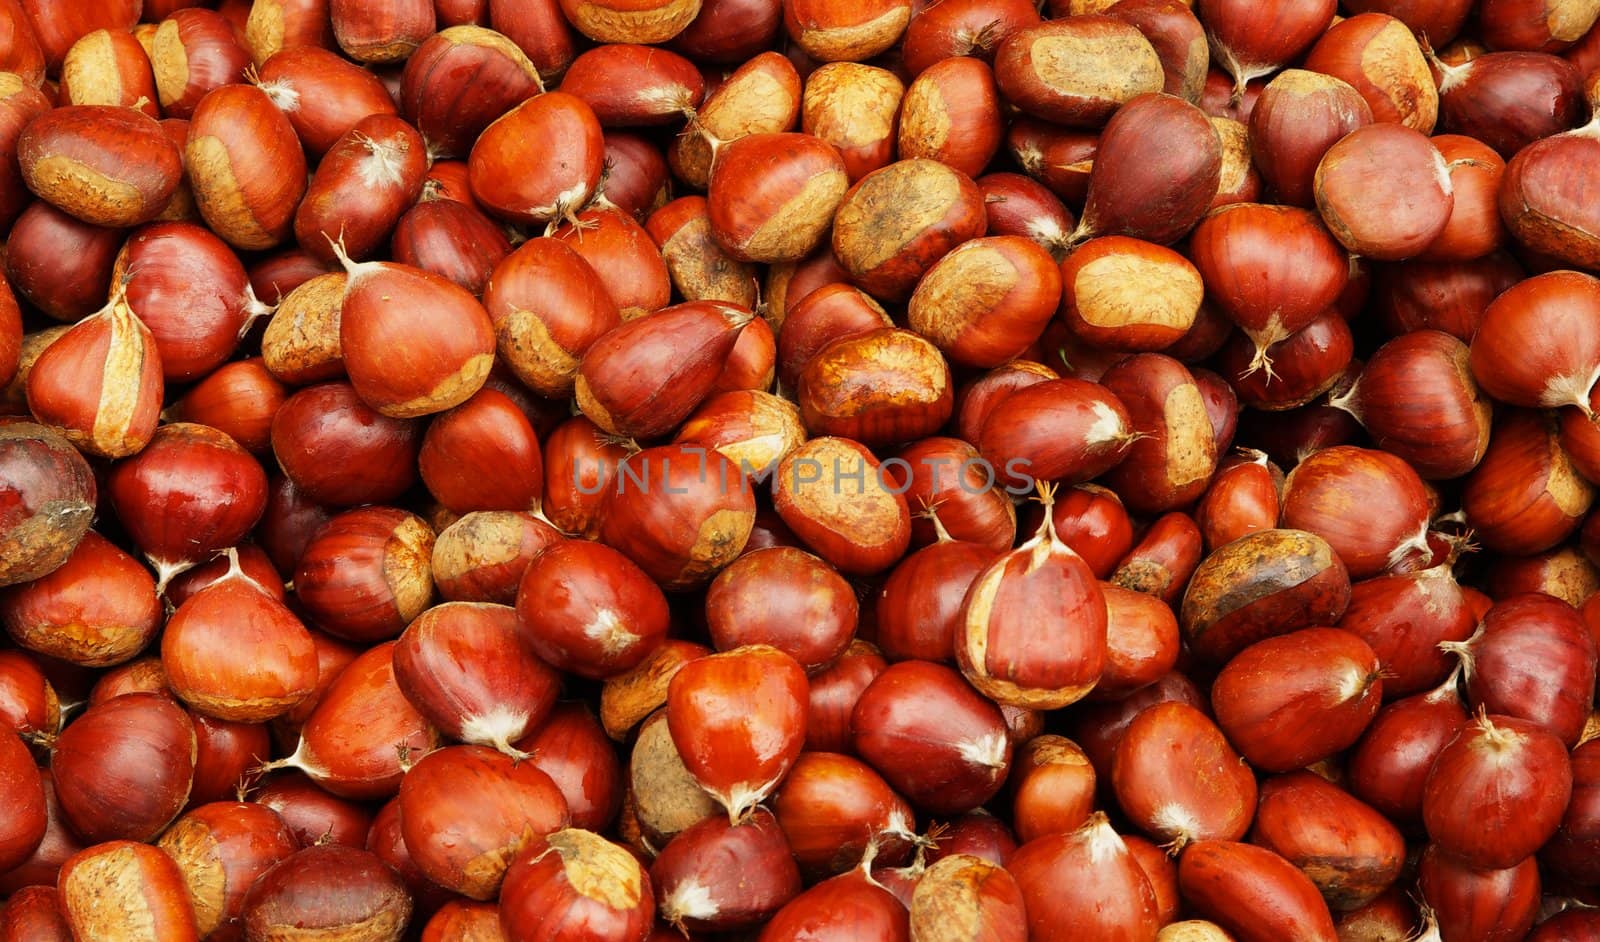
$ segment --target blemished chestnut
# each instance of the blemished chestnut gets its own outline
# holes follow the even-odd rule
[[[92,470],[66,438],[43,426],[29,422],[0,426],[0,467],[9,483],[8,490],[16,496],[0,514],[0,575],[0,584],[11,585],[43,577],[63,564],[88,530],[94,514],[98,490]]]

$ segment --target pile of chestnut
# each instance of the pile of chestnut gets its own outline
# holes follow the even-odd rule
[[[1600,1],[1546,0],[0,0],[0,942],[668,942],[1583,942],[1600,939],[1600,386]]]

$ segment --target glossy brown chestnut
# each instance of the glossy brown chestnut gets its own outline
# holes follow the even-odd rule
[[[1272,529],[1249,534],[1212,553],[1198,567],[1181,604],[1180,623],[1191,649],[1204,660],[1221,663],[1257,640],[1307,627],[1336,623],[1350,601],[1350,580],[1344,564],[1327,541],[1309,532],[1287,529]],[[1264,567],[1258,562],[1263,558],[1274,564]]]
[[[830,62],[819,67],[807,77],[802,98],[801,130],[835,147],[842,159],[850,183],[892,162],[895,154],[895,118],[906,90],[905,83],[894,72],[877,66],[854,62]]]
[[[65,819],[86,841],[150,840],[160,834],[182,809],[188,798],[194,770],[196,742],[193,725],[186,712],[169,697],[154,693],[129,693],[91,707],[61,733],[52,755],[55,789]]]
[[[199,806],[179,818],[156,845],[176,862],[194,909],[196,926],[203,937],[238,937],[245,895],[258,876],[299,849],[299,843],[275,811],[257,803],[220,801]]]
[[[910,544],[911,518],[905,498],[874,456],[862,443],[842,438],[816,437],[793,451],[780,462],[772,476],[775,507],[786,525],[814,552],[845,574],[862,575],[885,571],[903,556]]]
[[[837,660],[855,635],[858,609],[856,597],[848,582],[820,558],[791,547],[772,547],[742,556],[714,578],[706,593],[706,619],[713,645],[724,652],[745,644],[769,644],[793,657],[810,673],[815,673]]]
[[[398,100],[403,113],[426,139],[430,156],[464,158],[470,153],[473,142],[494,120],[544,89],[538,70],[525,53],[507,35],[472,24],[452,25],[426,38],[406,60]]]
[[[183,160],[200,214],[216,233],[238,249],[268,249],[284,241],[291,233],[295,209],[306,188],[305,157],[292,125],[262,89],[247,85],[227,85],[208,93],[197,105],[190,124]]]
[[[63,564],[29,582],[5,590],[0,600],[0,617],[13,640],[30,650],[84,666],[101,667],[127,662],[148,644],[162,622],[162,609],[152,576],[137,560],[95,532],[85,532]]]
[[[29,123],[15,144],[24,181],[36,194],[79,219],[92,225],[126,227],[149,221],[163,210],[176,188],[184,167],[177,148],[155,120],[130,108],[100,105],[70,105],[52,110]]]
[[[27,373],[26,391],[29,410],[38,421],[58,428],[76,448],[99,457],[120,458],[135,454],[149,444],[156,431],[164,388],[160,358],[151,332],[129,308],[124,294],[118,289],[103,309],[75,324],[41,351]]]
[[[932,814],[947,815],[973,810],[999,792],[1012,762],[1012,749],[999,708],[972,689],[956,670],[924,661],[910,660],[888,666],[868,685],[851,712],[851,747],[916,807]]]
[[[536,433],[524,414],[508,396],[486,387],[462,404],[439,414],[431,421],[423,437],[417,459],[420,478],[429,491],[444,507],[459,514],[488,510],[537,511],[542,493],[544,471]]]
[[[168,688],[190,707],[213,718],[242,722],[264,722],[285,714],[312,694],[320,675],[314,640],[303,624],[268,587],[281,589],[281,583],[261,585],[239,567],[237,552],[229,548],[229,568],[222,578],[199,589],[179,604],[167,622],[161,641],[161,655]]]
[[[755,521],[755,493],[743,470],[715,450],[680,442],[634,453],[616,465],[615,479],[605,486],[597,534],[601,542],[620,550],[664,588],[672,591],[704,584],[742,552]]]
[[[350,640],[369,642],[393,638],[429,605],[433,591],[430,563],[435,533],[420,517],[393,508],[366,507],[338,514],[314,534],[302,554],[294,578],[296,597],[318,627]]]
[[[1355,743],[1381,706],[1382,690],[1377,655],[1354,633],[1329,628],[1308,628],[1256,642],[1231,659],[1218,675],[1210,696],[1218,724],[1253,766],[1270,771],[1289,771],[1320,761]]]
[[[1309,49],[1301,67],[1339,78],[1354,87],[1368,103],[1376,123],[1398,123],[1424,134],[1432,133],[1438,113],[1439,97],[1435,82],[1419,44],[1409,27],[1399,19],[1381,12],[1360,13],[1331,26]]]
[[[574,939],[596,932],[619,942],[644,942],[649,937],[655,911],[653,888],[643,864],[626,849],[589,830],[565,828],[536,839],[509,867],[501,894],[501,920],[493,930],[512,942],[539,937],[528,933],[535,931],[550,939]]]
[[[285,931],[318,931],[330,934],[358,932],[374,942],[395,942],[403,937],[414,907],[411,896],[401,878],[376,855],[366,850],[332,844],[309,846],[274,865],[257,879],[244,899],[242,918],[246,938],[267,937]],[[341,888],[339,893],[330,895],[326,889],[331,882]]]
[[[747,819],[755,806],[773,792],[797,759],[803,746],[807,687],[803,669],[792,657],[768,645],[749,645],[686,663],[673,677],[669,687],[666,711],[668,726],[686,768],[726,810],[730,824]]]
[[[1580,475],[1562,446],[1554,420],[1530,410],[1504,410],[1493,428],[1489,447],[1477,468],[1466,479],[1462,494],[1462,508],[1481,545],[1499,552],[1528,556],[1554,547],[1574,531],[1593,502],[1594,488]]]
[[[998,46],[995,56],[995,74],[1001,91],[1009,101],[1030,115],[1070,127],[1094,128],[1103,126],[1120,105],[1141,94],[1161,91],[1165,83],[1165,74],[1155,49],[1133,25],[1102,15],[1049,21],[1015,30]]]
[[[296,211],[293,225],[295,236],[302,249],[328,266],[338,261],[334,248],[336,241],[350,258],[365,259],[387,243],[390,233],[402,215],[419,197],[429,157],[425,139],[407,122],[387,113],[363,117],[324,154]]]
[[[374,114],[396,114],[398,109],[379,77],[332,51],[331,37],[326,46],[290,44],[263,59],[257,51],[258,77],[257,85],[283,113],[308,151],[315,157],[325,153],[360,120]],[[326,29],[326,9],[317,13]],[[327,0],[292,0],[297,3],[311,2],[325,4]],[[283,0],[267,0],[264,7]]]
[[[1254,845],[1221,841],[1206,841],[1190,846],[1179,860],[1179,885],[1181,894],[1192,909],[1210,918],[1242,942],[1265,942],[1269,939],[1294,938],[1314,942],[1335,942],[1337,937],[1329,909],[1312,880],[1282,856]]]
[[[118,464],[107,478],[107,495],[132,540],[157,569],[158,587],[163,589],[172,576],[241,541],[259,520],[265,507],[267,480],[259,462],[229,437],[211,427],[189,423],[176,423],[160,427],[140,453]]]

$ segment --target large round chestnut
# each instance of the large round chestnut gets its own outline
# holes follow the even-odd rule
[[[1192,651],[1204,660],[1223,663],[1255,641],[1305,628],[1336,623],[1349,603],[1351,590],[1348,570],[1328,542],[1315,534],[1291,529],[1271,529],[1249,534],[1213,552],[1199,566],[1183,598],[1179,621]]]
[[[1285,479],[1282,500],[1281,526],[1316,533],[1334,547],[1353,581],[1368,578],[1393,569],[1425,552],[1431,509],[1425,485],[1409,464],[1385,452],[1340,445],[1314,453],[1298,464]]]
[[[901,301],[909,297],[917,281],[937,260],[962,242],[982,235],[987,224],[982,195],[969,176],[936,161],[920,158],[899,161],[860,178],[845,195],[834,218],[832,245],[834,255],[853,283],[884,301]]]
[[[1399,124],[1381,123],[1356,129],[1329,148],[1317,167],[1314,184],[1317,207],[1325,223],[1343,246],[1357,255],[1380,260],[1396,260],[1418,255],[1443,233],[1454,207],[1454,188],[1443,156],[1425,135]]]
[[[1595,488],[1581,476],[1561,443],[1555,419],[1546,413],[1520,409],[1503,410],[1494,424],[1488,449],[1477,467],[1466,477],[1461,499],[1462,509],[1479,542],[1489,549],[1514,555],[1530,555],[1553,548],[1575,530],[1593,502]]]
[[[434,417],[423,437],[417,458],[419,473],[426,488],[447,509],[460,515],[483,510],[531,511],[539,507],[544,475],[537,434],[523,411],[505,394],[486,387],[465,402]]]
[[[639,859],[626,849],[589,830],[566,827],[538,838],[509,866],[501,893],[499,930],[509,942],[575,942],[596,935],[618,942],[646,942],[651,936],[656,902],[649,876]]]
[[[1308,628],[1256,642],[1231,659],[1218,675],[1210,694],[1218,725],[1254,767],[1281,773],[1310,765],[1355,744],[1382,704],[1382,687],[1377,656],[1363,640],[1351,632],[1327,628]]]
[[[694,301],[668,307],[623,323],[600,336],[583,354],[574,378],[576,401],[583,414],[608,433],[640,439],[658,438],[679,425],[712,391],[746,325],[755,317],[753,312],[738,305],[719,301]]]
[[[849,185],[843,160],[836,148],[811,134],[749,134],[719,148],[712,166],[707,197],[710,231],[717,243],[737,261],[774,263],[799,261],[815,249],[821,242]]]
[[[1370,107],[1375,123],[1399,125],[1426,134],[1433,131],[1438,112],[1439,97],[1434,78],[1419,42],[1405,22],[1384,12],[1366,12],[1344,19],[1322,33],[1303,60],[1302,68],[1336,77],[1353,86]]]
[[[604,544],[580,540],[565,540],[548,547],[530,563],[520,582],[516,606],[518,634],[530,650],[558,669],[599,680],[629,671],[643,661],[666,636],[670,618],[666,597],[646,572],[620,551]]]
[[[666,590],[674,590],[703,585],[742,552],[755,521],[755,494],[743,470],[716,451],[686,442],[649,448],[629,456],[617,466],[615,481],[606,485],[598,530],[600,542],[619,550]]]
[[[295,595],[317,626],[343,638],[370,643],[394,637],[429,605],[433,597],[431,558],[435,534],[422,518],[394,508],[368,507],[344,512],[330,519],[308,542],[294,576]]]
[[[274,865],[257,879],[244,900],[242,919],[246,938],[273,938],[288,933],[357,937],[374,942],[398,942],[404,935],[413,911],[413,899],[400,877],[376,855],[366,850],[332,844],[320,844],[305,848]]]
[[[1348,254],[1314,212],[1296,207],[1243,203],[1221,207],[1203,218],[1191,235],[1190,257],[1204,281],[1208,297],[1253,340],[1258,352],[1255,367],[1271,369],[1265,349],[1306,326],[1333,305],[1349,281]]]
[[[548,546],[562,538],[562,534],[551,524],[530,514],[505,511],[483,511],[469,513],[440,531],[435,541],[431,563],[435,583],[441,596],[448,601],[513,605],[521,577],[531,560]]]
[[[553,669],[524,648],[517,635],[514,610],[506,606],[481,603],[449,602],[429,609],[410,623],[397,641],[394,656],[395,681],[410,703],[446,735],[470,744],[492,746],[513,755],[517,751],[510,745],[543,723],[559,693],[559,677]]]
[[[161,641],[161,656],[169,687],[186,705],[213,718],[242,722],[264,722],[285,714],[314,693],[319,675],[315,644],[306,627],[271,590],[282,586],[272,581],[263,586],[240,567],[236,549],[228,549],[229,570],[218,580],[199,589],[180,603],[167,622]]]
[[[415,865],[434,883],[473,899],[485,900],[495,898],[510,862],[536,839],[568,826],[569,814],[564,797],[548,775],[533,765],[481,746],[452,746],[427,754],[408,771],[401,783],[399,795],[401,827],[407,849]]]
[[[525,224],[541,224],[570,217],[586,204],[600,180],[604,153],[601,125],[592,109],[581,98],[562,92],[550,92],[527,99],[489,125],[473,144],[468,163],[473,195],[485,209],[507,220]],[[534,166],[547,167],[547,173],[527,174],[520,170]]]
[[[152,575],[134,557],[93,531],[85,533],[63,565],[35,580],[0,591],[0,619],[11,638],[25,649],[86,667],[107,667],[133,660],[162,627],[163,610]]]
[[[433,273],[392,262],[353,262],[338,244],[335,249],[347,274],[339,321],[339,345],[348,379],[361,399],[375,410],[389,417],[407,418],[441,412],[465,402],[485,384],[493,364],[495,345],[492,322],[477,298],[455,283]]]
[[[269,249],[291,236],[294,212],[307,187],[306,159],[291,122],[263,90],[252,85],[236,84],[218,87],[201,99],[191,118],[183,160],[200,214],[215,232],[236,248],[247,250]]]
[[[436,157],[464,157],[470,153],[472,143],[492,121],[544,88],[535,65],[498,23],[495,31],[483,28],[481,20],[475,24],[448,25],[443,23],[439,32],[423,40],[406,60],[397,100],[406,116],[428,140],[429,152]]]
[[[197,927],[204,937],[224,938],[237,937],[241,934],[240,918],[246,893],[261,874],[299,849],[299,842],[274,810],[254,802],[219,801],[198,806],[178,819],[157,844],[179,867],[193,905]]]
[[[926,337],[959,364],[981,368],[997,367],[1023,353],[1043,332],[1061,298],[1062,277],[1047,250],[1027,237],[999,235],[974,239],[958,246],[938,261],[921,277],[908,303],[907,322],[911,328]]]
[[[1531,408],[1555,408],[1570,404],[1587,413],[1589,396],[1600,374],[1600,335],[1590,314],[1600,308],[1600,280],[1576,271],[1553,271],[1523,280],[1496,297],[1484,311],[1479,331],[1471,340],[1470,364],[1474,376],[1484,391],[1503,403]]]
[[[1154,702],[1132,717],[1116,744],[1109,777],[1118,804],[1131,820],[1154,839],[1166,841],[1178,851],[1193,841],[1242,839],[1255,812],[1257,789],[1254,773],[1239,756],[1214,722],[1197,708],[1181,701]]]
[[[335,382],[306,387],[289,396],[273,418],[271,440],[278,465],[300,494],[318,504],[334,508],[366,503],[384,503],[398,498],[414,484],[423,428],[417,420],[384,416],[366,405],[347,382]]]
[[[1012,762],[1012,746],[1006,734],[1005,720],[998,707],[975,691],[954,669],[924,661],[908,660],[889,666],[863,691],[850,717],[851,747],[916,807],[935,815],[952,815],[977,808],[998,793]]]
[[[718,650],[728,650],[744,644],[769,644],[791,655],[811,674],[832,663],[844,651],[855,634],[858,606],[853,588],[838,572],[818,557],[791,547],[772,547],[742,556],[713,579],[706,594],[706,619],[712,642]]]
[[[176,146],[154,119],[133,109],[106,105],[68,105],[49,111],[28,124],[16,144],[16,156],[28,187],[57,207],[89,224],[112,227],[131,227],[154,219],[166,206],[182,175],[183,164]]]
[[[195,766],[196,742],[193,724],[186,712],[164,693],[130,693],[93,706],[61,733],[52,756],[55,788],[65,818],[77,834],[92,842],[119,840],[151,840],[163,831],[188,801]]]
[[[758,803],[771,795],[798,758],[804,743],[807,680],[803,669],[792,657],[769,645],[748,645],[687,662],[673,677],[668,690],[666,713],[670,733],[688,771],[727,811],[727,820],[733,824],[747,818]]]
[[[1157,51],[1134,26],[1101,14],[1052,20],[1018,29],[1006,38],[995,51],[995,75],[1003,96],[1027,114],[1070,127],[1096,128],[1102,126],[1121,105],[1141,94],[1159,92],[1165,85],[1165,75]]]
[[[932,435],[949,420],[953,409],[953,384],[948,363],[937,347],[921,334],[897,328],[884,328],[840,338],[819,350],[801,370],[796,396],[805,425],[813,434],[849,438],[870,446],[911,441]]]
[[[901,490],[888,479],[879,461],[864,445],[846,438],[817,437],[791,452],[778,464],[772,483],[775,507],[784,522],[808,547],[844,574],[863,575],[884,571],[897,562],[910,546],[911,514]]]
[[[211,554],[239,543],[259,520],[265,508],[267,479],[259,462],[226,434],[206,426],[190,423],[162,425],[144,450],[114,467],[107,480],[107,491],[124,527],[158,572],[158,586],[163,588],[175,574],[209,558]]]
[[[1557,832],[1573,788],[1572,766],[1565,748],[1557,737],[1534,723],[1506,716],[1480,713],[1440,752],[1426,782],[1421,813],[1429,835],[1440,850],[1472,868],[1484,870],[1508,869],[1527,859]]]
[[[1594,700],[1596,654],[1593,635],[1570,604],[1541,592],[1526,592],[1499,599],[1482,619],[1475,634],[1466,641],[1449,641],[1440,646],[1459,657],[1467,679],[1466,693],[1474,707],[1536,723],[1562,740],[1570,749],[1583,737]]]

